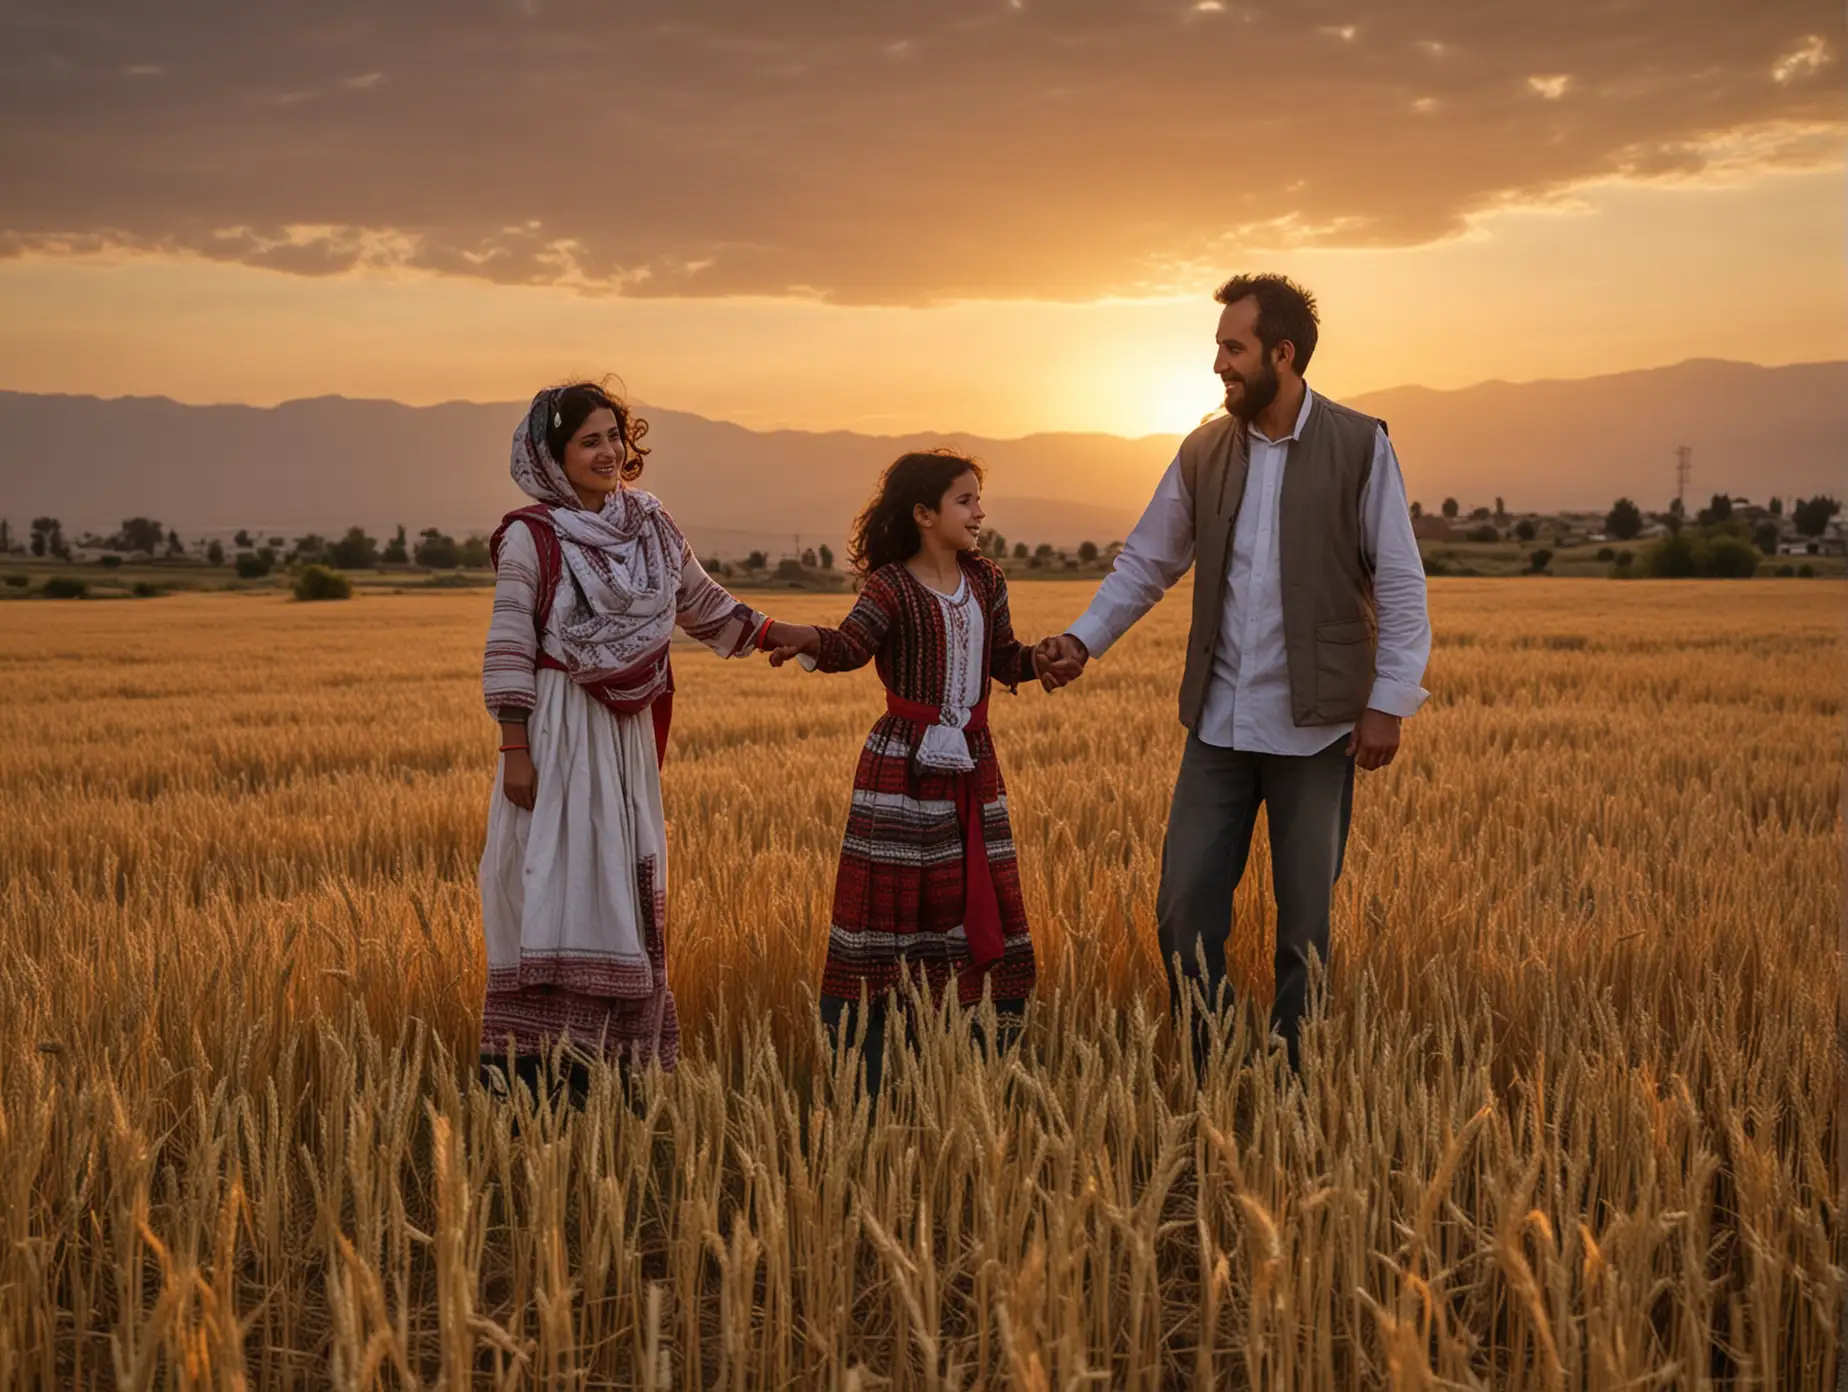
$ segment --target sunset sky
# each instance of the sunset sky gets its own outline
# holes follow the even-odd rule
[[[264,403],[332,392],[415,401],[516,399],[567,373],[617,371],[640,399],[760,427],[1144,432],[1184,428],[1213,405],[1211,287],[1233,271],[1282,268],[1321,296],[1325,337],[1310,380],[1335,395],[1400,384],[1590,375],[1705,356],[1778,363],[1845,357],[1843,12],[1833,0],[1575,0],[1113,3],[1061,0],[410,3],[285,5],[10,0],[0,28],[0,388]]]

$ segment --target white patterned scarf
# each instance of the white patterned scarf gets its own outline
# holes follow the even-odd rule
[[[555,393],[549,390],[536,396],[512,443],[511,477],[526,494],[548,508],[569,578],[557,597],[557,630],[568,675],[578,684],[598,689],[599,699],[636,710],[664,691],[668,681],[668,648],[674,627],[685,552],[683,536],[652,494],[625,486],[610,494],[599,512],[586,511],[545,441],[555,414]]]

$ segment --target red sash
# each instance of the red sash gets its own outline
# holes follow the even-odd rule
[[[976,771],[954,774],[956,811],[965,846],[965,878],[964,927],[973,966],[982,969],[1003,956],[1004,944],[999,906],[990,870]],[[937,708],[908,700],[887,690],[887,714],[924,726],[940,724],[942,712]],[[972,709],[963,730],[966,735],[979,734],[987,728],[988,702],[986,697]]]
[[[563,568],[562,551],[550,518],[550,509],[536,504],[507,514],[490,541],[491,561],[497,569],[504,534],[515,521],[526,523],[534,541],[538,559],[538,590],[535,609],[535,628],[539,639],[535,668],[569,672],[563,663],[543,652],[543,638]],[[665,688],[650,705],[658,768],[664,763],[671,723],[674,686],[670,662]],[[580,683],[580,688],[616,713],[635,713],[609,700],[603,686]]]

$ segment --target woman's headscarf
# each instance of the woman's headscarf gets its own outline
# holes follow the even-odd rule
[[[562,552],[568,583],[561,587],[554,606],[563,660],[574,682],[602,689],[599,698],[634,709],[647,704],[667,686],[667,649],[673,631],[686,544],[681,534],[652,494],[625,485],[609,495],[599,512],[586,511],[546,441],[557,417],[559,392],[540,391],[512,439],[511,476],[524,493],[546,506]]]

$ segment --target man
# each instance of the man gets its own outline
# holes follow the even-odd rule
[[[1234,892],[1246,864],[1258,807],[1268,807],[1278,924],[1273,1025],[1296,1069],[1311,954],[1327,960],[1333,887],[1341,867],[1350,818],[1354,770],[1388,766],[1400,746],[1400,724],[1427,699],[1421,681],[1431,647],[1424,579],[1398,463],[1383,423],[1316,395],[1303,380],[1318,341],[1314,297],[1283,277],[1239,276],[1220,287],[1217,362],[1227,411],[1189,434],[1083,617],[1043,645],[1058,664],[1048,684],[1063,685],[1109,649],[1194,564],[1197,570],[1179,712],[1188,735],[1167,829],[1157,907],[1159,938],[1176,1012],[1192,990],[1215,1006],[1221,998]],[[1195,1033],[1196,1059],[1203,1058],[1205,1033]]]

